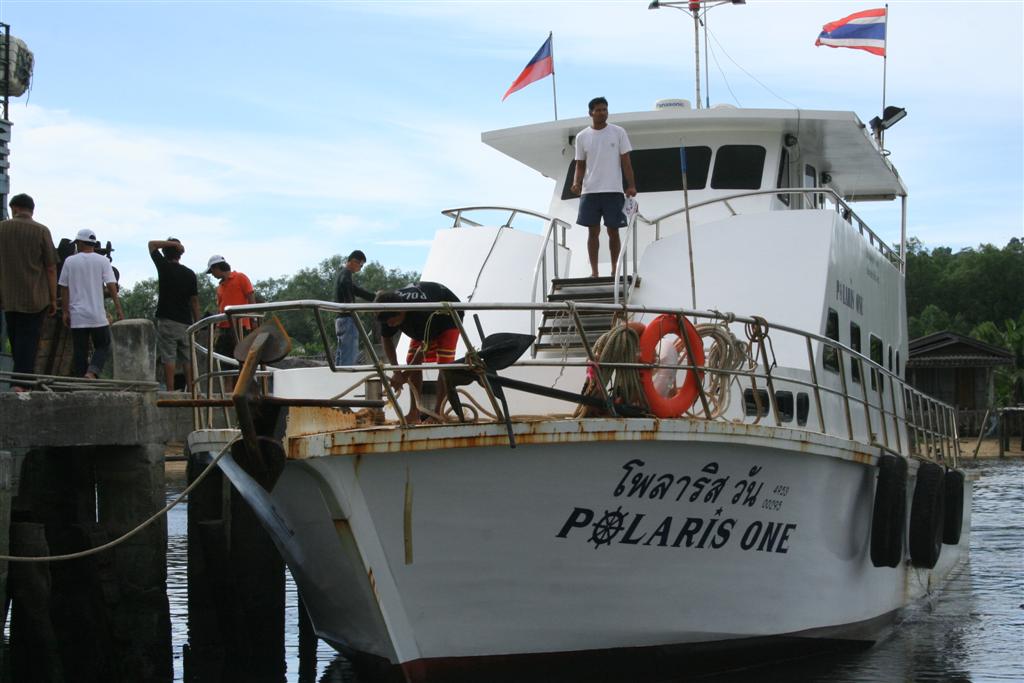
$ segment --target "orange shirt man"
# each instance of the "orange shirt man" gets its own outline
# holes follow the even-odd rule
[[[208,272],[220,281],[216,291],[218,311],[223,313],[227,306],[248,304],[255,303],[254,289],[249,279],[244,273],[233,271],[224,257],[219,255],[213,255],[208,261]],[[217,336],[214,349],[217,353],[231,357],[237,340],[228,320],[217,324],[221,329]],[[251,318],[241,318],[239,322],[242,329],[251,329]]]

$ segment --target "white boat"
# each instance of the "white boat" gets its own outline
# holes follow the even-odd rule
[[[957,469],[955,409],[924,396],[902,382],[908,347],[902,249],[891,249],[850,206],[856,200],[902,200],[896,221],[906,223],[906,187],[872,135],[853,113],[831,111],[673,108],[612,116],[632,139],[641,213],[624,232],[619,281],[587,279],[586,229],[573,225],[578,199],[568,195],[573,137],[589,119],[564,120],[485,133],[482,141],[556,181],[546,212],[480,207],[446,210],[454,225],[437,233],[421,277],[444,283],[460,297],[467,312],[461,349],[472,363],[486,333],[515,332],[537,337],[520,361],[464,388],[465,421],[411,426],[389,406],[385,422],[373,422],[373,411],[349,412],[330,401],[345,392],[371,406],[391,368],[372,357],[369,366],[273,370],[270,399],[288,408],[272,447],[237,444],[218,464],[260,517],[296,579],[318,636],[349,656],[408,680],[638,680],[875,641],[909,603],[935,591],[967,554],[972,484]],[[650,377],[646,397],[670,414],[657,418],[593,393],[588,412],[577,408],[587,375],[627,377],[629,365]],[[652,350],[638,362],[596,355],[591,343],[615,324],[612,315],[645,325],[641,345]],[[381,310],[381,305],[301,302],[229,308],[228,315],[302,308],[312,311]],[[218,453],[237,431],[199,428],[188,439],[191,453]],[[701,336],[655,347],[658,325],[677,323],[680,315],[697,325]],[[681,140],[689,158],[685,193],[678,159]]]

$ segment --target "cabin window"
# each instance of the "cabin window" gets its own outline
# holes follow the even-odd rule
[[[902,377],[902,373],[900,371],[900,361],[899,352],[898,350],[896,351],[895,370],[896,374]]]
[[[713,189],[741,189],[755,190],[760,188],[763,174],[766,151],[763,146],[751,145],[722,145],[717,151],[711,185]]]
[[[638,193],[673,191],[682,191],[682,167],[679,147],[654,149],[634,150],[629,154]],[[706,189],[711,157],[711,148],[706,146],[687,146],[686,151],[687,173],[687,189],[692,190]],[[574,178],[576,161],[572,160],[569,164],[565,179],[561,196],[564,201],[576,198],[570,189]]]
[[[887,349],[888,362],[887,365],[888,370],[891,372],[893,371],[893,350],[890,345]]]
[[[752,389],[745,389],[743,393],[743,397],[745,412],[747,416],[763,417],[768,415],[770,406],[768,392],[763,389],[758,389],[756,400]]]
[[[794,415],[794,397],[792,392],[788,391],[779,391],[775,393],[778,412],[780,421],[785,422],[792,422]]]
[[[858,323],[850,322],[850,347],[855,351],[859,353],[861,350],[861,331]],[[851,377],[853,382],[857,383],[861,383],[861,374],[862,364],[856,356],[851,356]]]
[[[787,148],[782,148],[781,153],[776,186],[780,189],[789,187],[788,171],[789,167],[789,154]],[[784,205],[789,206],[791,202],[791,194],[780,194],[776,196]]]
[[[829,308],[827,316],[825,334],[826,337],[837,342],[839,341],[839,325],[838,314],[836,310]],[[825,369],[835,372],[839,372],[838,359],[838,352],[837,348],[827,343],[824,348],[823,357],[823,365]]]
[[[799,392],[797,395],[797,402],[796,406],[797,410],[797,421],[798,425],[802,426],[806,425],[809,411],[809,397],[807,393]]]
[[[884,365],[883,352],[883,341],[874,335],[869,335],[869,356],[872,361],[880,366]],[[878,390],[878,384],[882,379],[878,370],[872,368],[871,375],[871,386],[872,390]]]
[[[817,172],[814,166],[807,164],[804,167],[803,188],[814,188],[818,187],[817,176]],[[808,194],[804,196],[804,205],[809,208],[820,208],[822,202],[819,194]]]

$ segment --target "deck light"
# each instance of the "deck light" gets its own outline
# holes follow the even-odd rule
[[[873,131],[877,133],[882,130],[886,130],[904,118],[908,112],[903,108],[892,106],[886,106],[881,117],[873,117],[869,123]]]

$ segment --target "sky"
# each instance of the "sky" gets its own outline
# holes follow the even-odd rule
[[[389,269],[421,270],[433,233],[450,225],[441,209],[474,205],[503,205],[546,211],[554,182],[480,143],[480,132],[553,119],[551,78],[539,81],[501,101],[501,96],[552,31],[559,119],[586,115],[586,101],[599,94],[609,98],[612,112],[647,111],[662,97],[694,98],[692,20],[670,7],[649,12],[646,1],[462,1],[176,2],[0,0],[0,19],[35,52],[36,67],[31,92],[11,101],[10,191],[34,196],[37,220],[49,226],[56,242],[86,226],[113,243],[123,286],[156,276],[145,247],[148,240],[177,236],[187,249],[182,261],[200,273],[210,255],[219,254],[254,280],[287,275],[357,248]],[[1024,236],[1024,54],[1024,0],[890,1],[887,61],[862,51],[813,46],[823,24],[882,3],[750,0],[746,5],[714,7],[709,13],[710,102],[757,108],[853,110],[864,122],[881,112],[884,62],[888,103],[907,108],[908,116],[886,133],[886,145],[909,190],[909,233],[931,247],[965,248]],[[871,227],[890,243],[899,239],[898,221]]]

